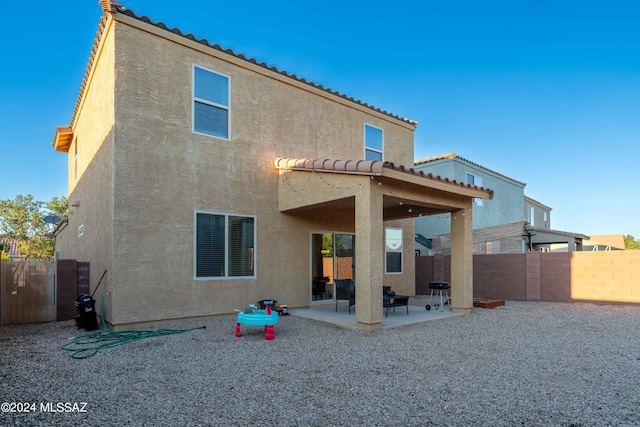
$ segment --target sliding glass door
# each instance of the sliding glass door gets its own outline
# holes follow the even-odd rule
[[[355,282],[354,272],[355,264],[354,260],[355,248],[355,236],[350,234],[322,233],[312,234],[311,298],[312,302],[333,301],[335,297],[334,284],[334,279],[353,279]]]

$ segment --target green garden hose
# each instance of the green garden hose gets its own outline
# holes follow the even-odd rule
[[[71,356],[76,359],[82,359],[92,357],[99,351],[103,349],[119,346],[144,339],[154,337],[172,335],[192,331],[198,329],[205,329],[206,326],[184,329],[135,330],[112,331],[106,324],[103,314],[104,300],[108,293],[102,297],[100,309],[100,314],[105,332],[96,332],[91,334],[78,336],[74,337],[71,341],[61,346],[62,349],[72,352]]]

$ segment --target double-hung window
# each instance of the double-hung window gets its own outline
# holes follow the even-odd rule
[[[535,210],[533,206],[529,205],[528,206],[527,215],[527,219],[529,223],[531,226],[535,226]]]
[[[478,176],[477,176],[467,173],[467,184],[482,187],[482,178]],[[473,204],[476,206],[483,206],[483,200],[479,198],[473,198]]]
[[[365,142],[365,160],[383,161],[383,130],[368,124],[364,124]]]
[[[193,132],[229,139],[230,119],[230,77],[193,65]]]
[[[398,274],[403,272],[403,230],[399,228],[385,228],[385,272],[388,274]]]
[[[254,216],[240,215],[195,211],[195,256],[194,262],[195,278],[255,277],[255,258],[256,236],[255,230],[256,220]]]

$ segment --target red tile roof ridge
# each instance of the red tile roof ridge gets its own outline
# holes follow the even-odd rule
[[[109,12],[114,13],[118,12],[156,27],[186,38],[237,58],[254,64],[271,71],[316,88],[333,95],[388,116],[413,126],[417,126],[418,122],[410,119],[401,117],[354,98],[322,86],[306,79],[287,72],[286,70],[280,70],[274,66],[270,66],[264,62],[259,62],[254,58],[248,57],[242,53],[237,53],[228,48],[224,49],[218,44],[211,44],[207,39],[198,39],[192,33],[185,34],[178,27],[170,28],[162,22],[156,22],[145,16],[140,16],[130,9],[122,6],[119,2],[106,0],[101,0],[101,4],[109,2],[112,6]],[[103,5],[103,10],[107,11]]]
[[[236,53],[231,49],[224,49],[218,44],[211,44],[205,39],[198,39],[191,33],[185,34],[178,28],[169,28],[165,23],[152,21],[148,16],[139,16],[116,0],[99,0],[99,3],[104,13],[100,20],[92,48],[85,71],[76,102],[71,118],[69,127],[73,128],[75,120],[79,111],[80,105],[99,46],[101,37],[105,29],[105,25],[107,21],[107,14],[112,14],[120,13],[159,28],[173,33],[235,57],[246,61],[295,80],[354,103],[370,109],[416,127],[418,125],[418,121],[400,117],[386,111],[332,90],[321,85],[289,73],[284,70],[278,70],[275,66],[270,66],[264,62],[259,62],[254,58],[247,58],[243,53]],[[51,145],[55,146],[56,135],[55,134]]]
[[[99,0],[99,3],[101,7],[105,13],[116,13],[124,10],[125,9],[121,3],[117,1],[113,0]]]
[[[274,166],[278,169],[303,169],[315,171],[328,171],[361,173],[382,174],[383,168],[386,168],[412,175],[417,176],[436,181],[443,182],[462,187],[479,190],[489,193],[492,199],[494,193],[491,189],[449,179],[448,177],[435,176],[431,173],[424,173],[424,171],[417,171],[412,168],[407,168],[403,165],[397,165],[393,162],[387,161],[355,160],[309,159],[277,157],[274,160]]]
[[[304,169],[330,171],[366,173],[381,173],[385,162],[379,161],[355,160],[327,159],[289,158],[280,157],[274,159],[274,166],[279,169]]]

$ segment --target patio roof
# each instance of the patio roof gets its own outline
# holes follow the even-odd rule
[[[415,184],[468,197],[487,199],[492,199],[494,192],[490,189],[457,181],[410,168],[400,165],[396,165],[392,162],[384,161],[349,160],[294,158],[293,158],[275,157],[274,162],[276,169],[336,173],[355,175],[368,175],[372,177],[383,176],[408,183]]]

